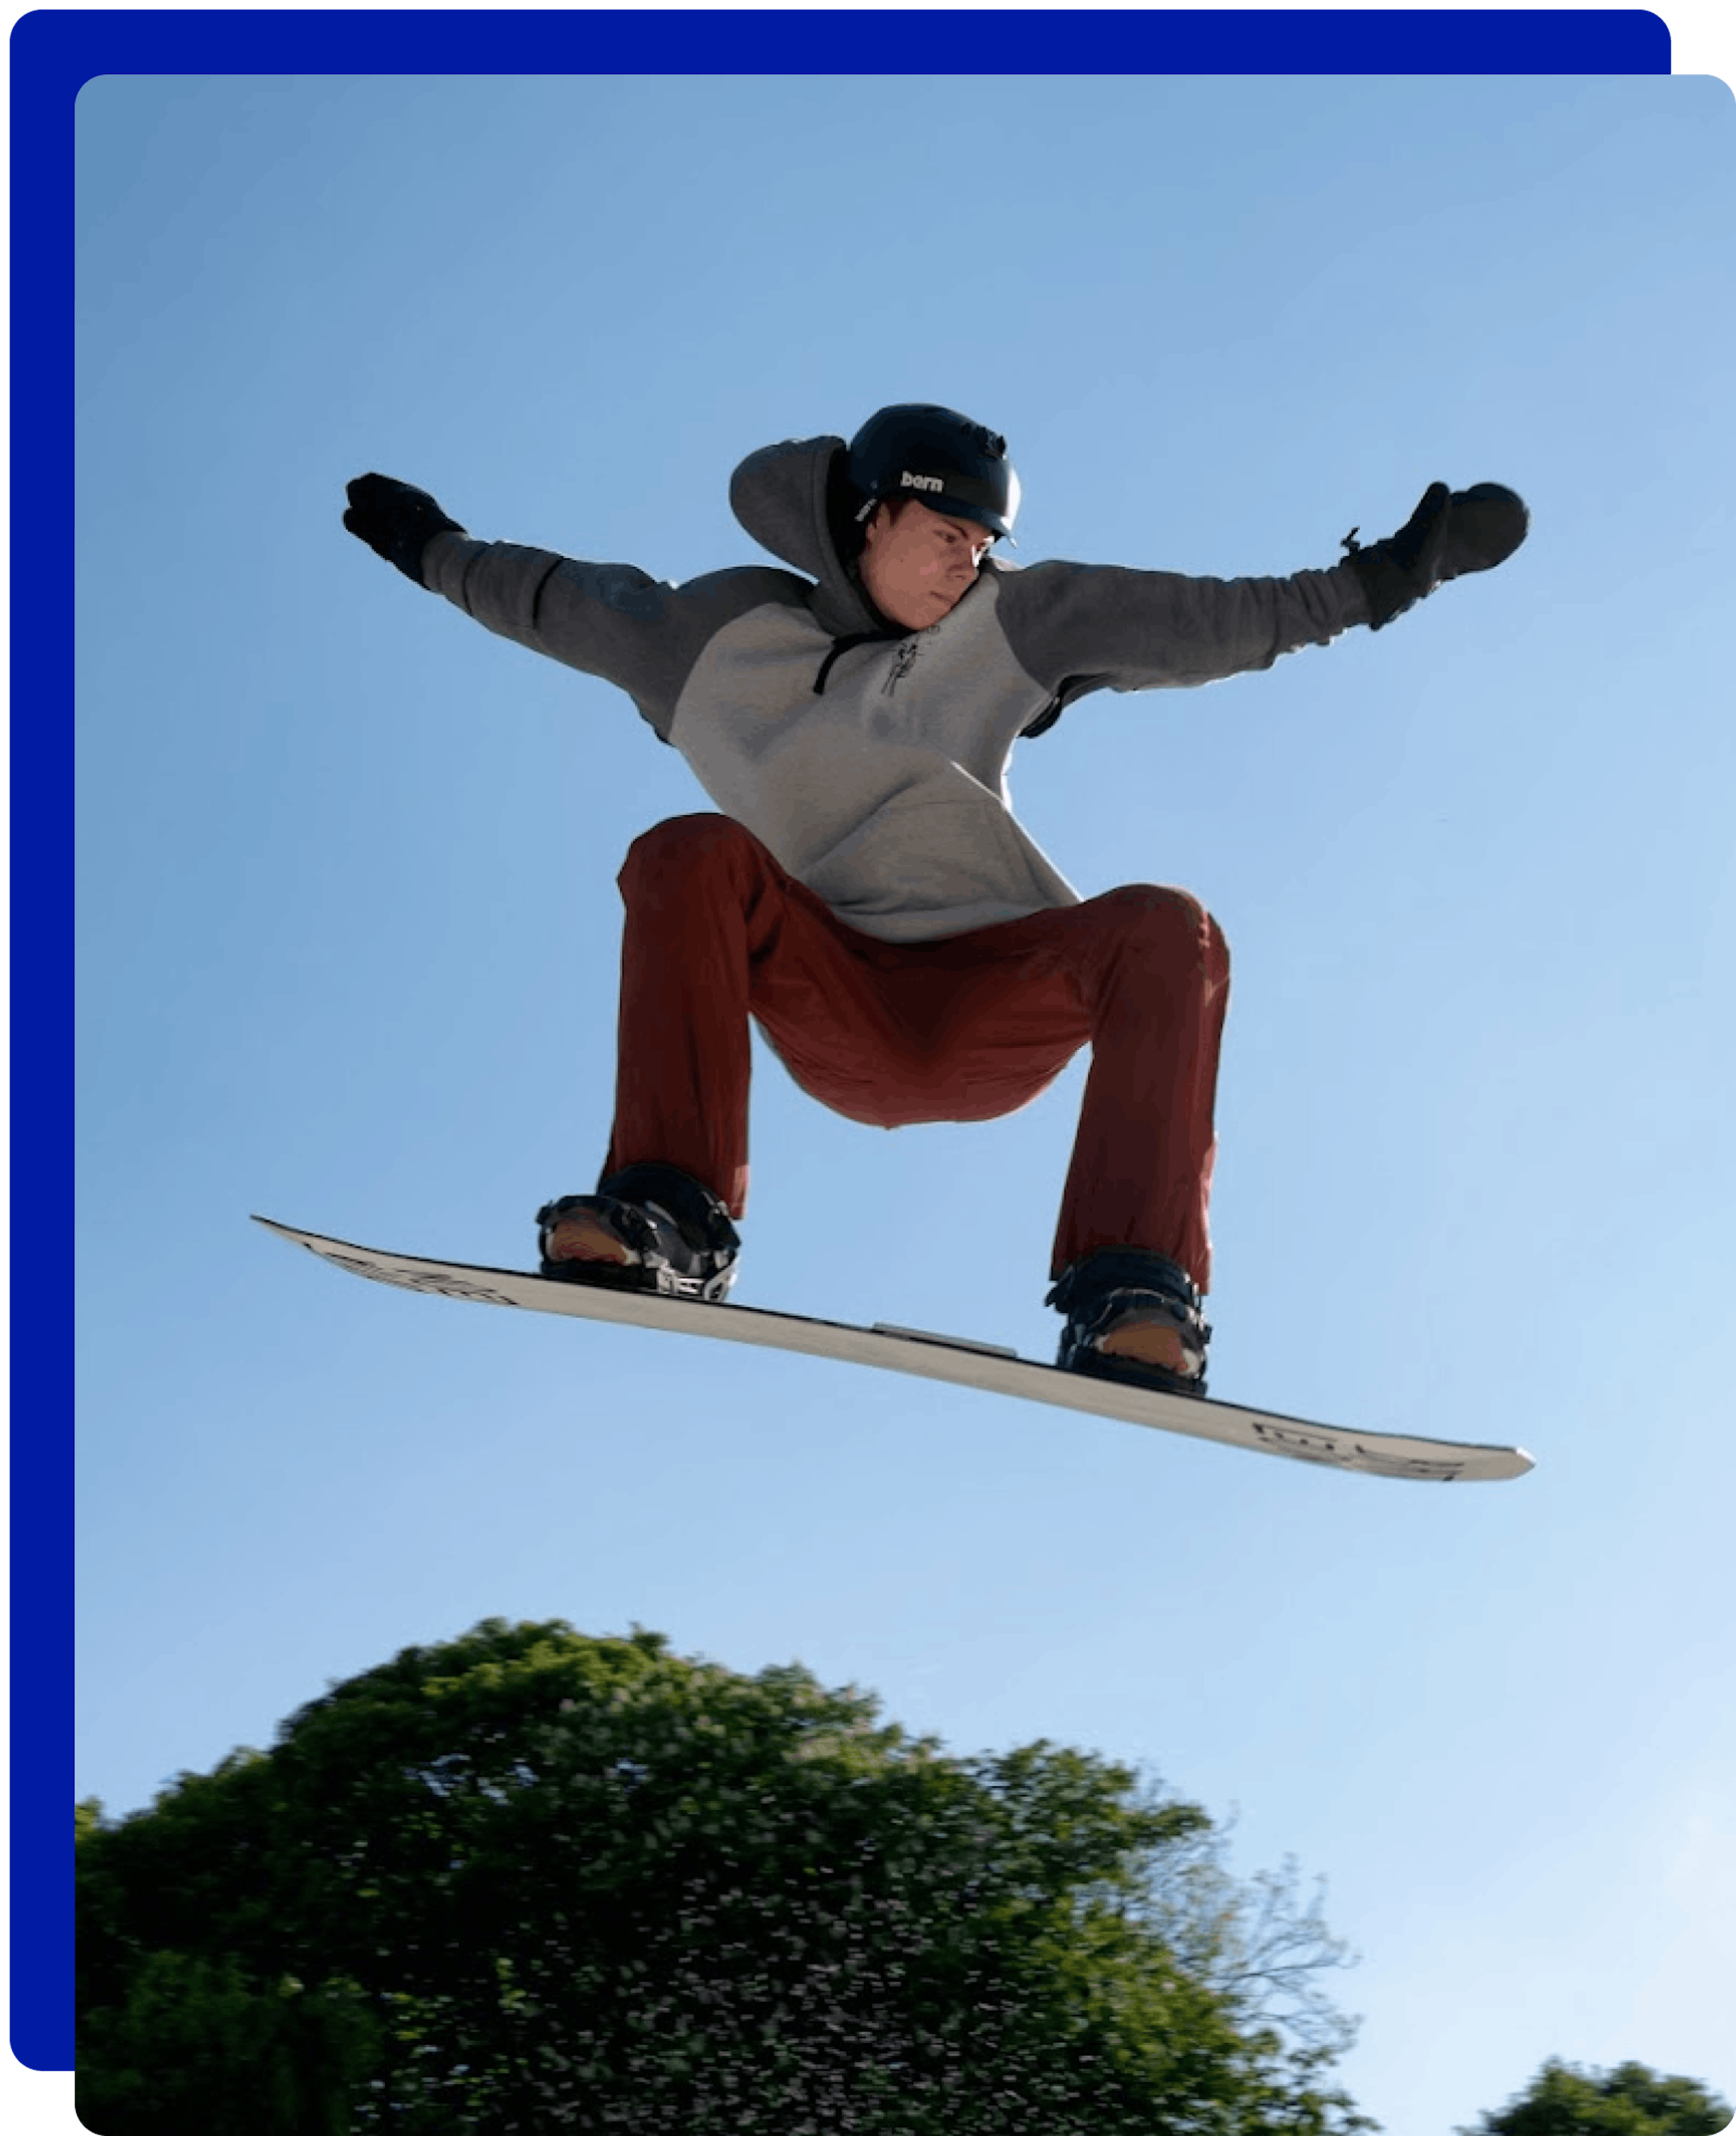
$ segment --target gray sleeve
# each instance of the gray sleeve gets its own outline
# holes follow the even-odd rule
[[[1050,561],[1003,575],[999,610],[1012,653],[1031,677],[1052,690],[1089,677],[1090,686],[1123,691],[1191,686],[1269,667],[1283,654],[1307,644],[1324,644],[1352,624],[1367,621],[1368,611],[1360,576],[1349,565],[1281,578],[1215,579],[1117,567]]]
[[[424,582],[490,630],[575,669],[613,682],[632,696],[643,717],[667,741],[677,699],[689,672],[710,637],[734,617],[771,598],[788,602],[800,583],[773,570],[748,569],[717,572],[684,585],[656,580],[634,566],[579,561],[548,551],[448,533],[434,536],[422,554]]]

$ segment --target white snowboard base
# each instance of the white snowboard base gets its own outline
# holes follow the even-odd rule
[[[775,1347],[944,1381],[1297,1460],[1374,1475],[1442,1482],[1508,1479],[1532,1468],[1532,1458],[1520,1449],[1341,1429],[1208,1400],[1162,1393],[1080,1375],[1021,1357],[1007,1347],[880,1323],[866,1328],[725,1303],[710,1303],[568,1283],[531,1274],[434,1260],[354,1245],[256,1216],[255,1221],[342,1269],[397,1287],[449,1298]]]

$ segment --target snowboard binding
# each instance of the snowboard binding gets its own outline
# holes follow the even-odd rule
[[[1067,1315],[1056,1361],[1060,1369],[1193,1397],[1205,1396],[1205,1350],[1212,1332],[1200,1313],[1200,1295],[1183,1269],[1160,1255],[1135,1247],[1101,1250],[1073,1264],[1054,1285],[1045,1301]]]
[[[603,1179],[594,1194],[564,1196],[545,1204],[537,1212],[541,1274],[557,1280],[711,1302],[721,1302],[732,1285],[740,1240],[721,1201],[693,1177],[671,1165],[648,1162],[633,1164]]]

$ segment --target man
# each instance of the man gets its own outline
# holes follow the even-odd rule
[[[1050,1263],[1064,1368],[1203,1395],[1214,1092],[1228,987],[1228,953],[1216,922],[1185,891],[1137,884],[1083,901],[1015,820],[1004,777],[1012,749],[1090,691],[1192,685],[1258,668],[1360,622],[1377,629],[1450,578],[1501,561],[1525,536],[1525,507],[1507,490],[1432,486],[1403,531],[1325,570],[1230,581],[1055,561],[1016,569],[988,553],[1012,532],[1020,488],[1002,439],[954,410],[925,404],[883,408],[858,433],[766,447],[735,469],[730,502],[745,530],[793,570],[739,567],[675,586],[630,568],[472,538],[423,491],[374,473],[352,482],[344,525],[402,571],[497,633],[626,689],[658,738],[680,750],[722,813],[667,821],[634,843],[619,878],[625,905],[616,1119],[596,1192],[560,1197],[537,1212],[543,1272],[566,1279],[720,1299],[732,1283],[746,1191],[750,1017],[803,1089],[846,1117],[879,1125],[992,1118],[1028,1104],[1087,1042],[1093,1056]]]

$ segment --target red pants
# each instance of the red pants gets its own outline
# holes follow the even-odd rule
[[[1229,980],[1228,951],[1218,925],[1186,892],[1140,884],[1084,901],[925,944],[887,943],[853,929],[783,870],[752,834],[725,816],[701,813],[665,821],[634,842],[618,878],[625,905],[616,1118],[604,1174],[643,1159],[675,1164],[709,1186],[739,1219],[745,1204],[751,1015],[802,1089],[844,1116],[875,1126],[986,1119],[1011,1113],[1035,1099],[1088,1041],[1093,1056],[1053,1250],[1053,1275],[1096,1248],[1134,1245],[1163,1253],[1207,1288],[1214,1092]]]

